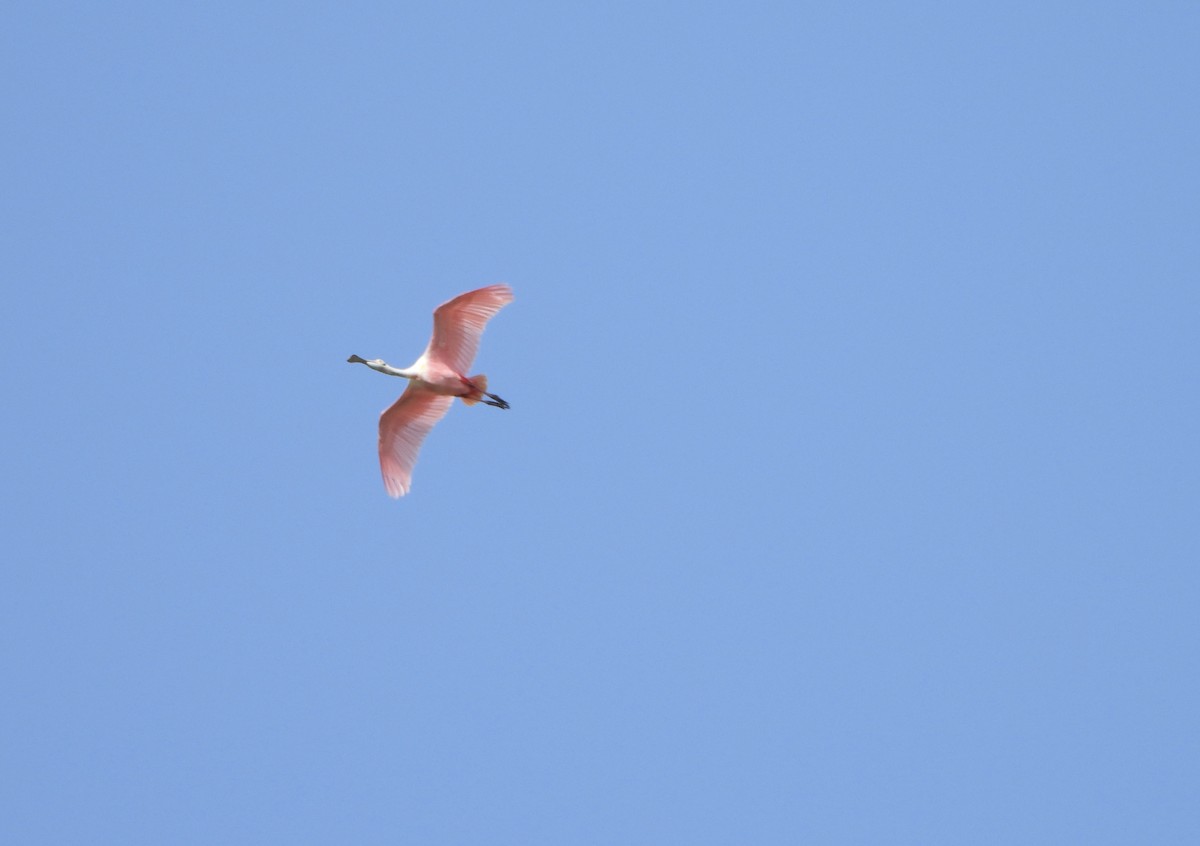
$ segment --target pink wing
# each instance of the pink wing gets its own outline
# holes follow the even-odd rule
[[[436,394],[410,384],[398,400],[381,414],[379,429],[379,454],[384,484],[389,495],[395,498],[405,495],[411,487],[411,476],[421,444],[431,429],[447,412],[454,398]]]
[[[460,375],[467,375],[478,349],[481,336],[488,321],[514,299],[511,288],[504,284],[497,284],[462,294],[442,304],[435,310],[433,335],[425,354],[428,359],[446,365]]]

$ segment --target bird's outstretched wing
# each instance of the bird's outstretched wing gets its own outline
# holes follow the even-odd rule
[[[513,300],[512,290],[507,284],[497,284],[464,293],[438,306],[434,313],[434,325],[433,334],[425,355],[428,359],[444,364],[461,375],[467,375],[478,349],[481,336],[488,320]]]
[[[410,384],[397,401],[381,414],[379,428],[379,453],[382,475],[387,493],[394,498],[405,495],[411,487],[411,477],[421,444],[428,433],[447,412],[454,397],[440,395]]]

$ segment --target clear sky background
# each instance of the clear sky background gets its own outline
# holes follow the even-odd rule
[[[12,3],[0,15],[3,387],[0,841],[16,844],[481,844],[1200,843],[1200,351],[1200,8],[1191,2],[1037,3]],[[462,291],[505,280],[517,297],[490,325],[476,365],[513,410],[456,406],[425,444],[409,498],[386,497],[375,457],[376,419],[403,384],[344,362],[351,353],[407,366],[426,345],[434,306]]]

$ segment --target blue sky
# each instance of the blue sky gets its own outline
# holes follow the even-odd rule
[[[1199,514],[1200,10],[1188,3],[18,4],[0,13],[0,90],[3,101],[4,455],[0,839],[10,843],[715,844],[874,843],[1195,843],[1200,836]],[[459,292],[503,280],[517,293],[486,333],[477,366],[513,410],[456,406],[426,442],[409,498],[389,500],[378,477],[375,424],[401,385],[344,360],[352,353],[406,366],[427,343],[432,307]]]

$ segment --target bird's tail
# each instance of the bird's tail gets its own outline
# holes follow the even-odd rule
[[[469,406],[478,403],[486,393],[488,384],[487,378],[484,374],[479,374],[471,377],[468,381],[471,389],[469,393],[460,397],[463,402]]]

